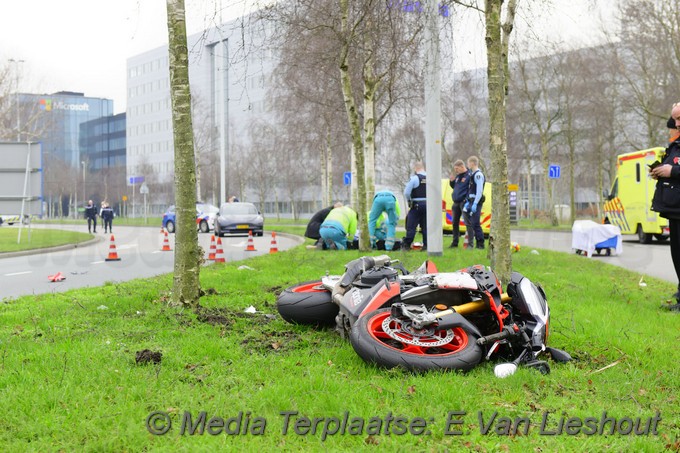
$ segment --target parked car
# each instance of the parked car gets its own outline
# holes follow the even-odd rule
[[[203,203],[196,203],[196,223],[199,231],[206,233],[214,229],[214,222],[219,210],[217,207],[211,204]],[[176,219],[175,206],[171,205],[163,216],[162,223],[162,227],[166,229],[169,233],[175,233]]]
[[[241,202],[223,203],[215,222],[215,233],[218,237],[230,233],[247,233],[252,230],[253,235],[263,236],[264,218],[258,210],[252,203]]]

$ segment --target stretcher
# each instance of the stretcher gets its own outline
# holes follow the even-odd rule
[[[599,224],[590,220],[576,220],[572,227],[572,248],[578,254],[592,257],[594,253],[600,254],[604,251],[606,256],[610,256],[613,250],[616,256],[622,254],[622,237],[620,228],[614,225],[608,224]]]

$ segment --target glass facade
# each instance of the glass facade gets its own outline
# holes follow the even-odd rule
[[[87,166],[90,171],[97,171],[116,167],[125,168],[126,162],[126,113],[122,113],[112,116],[108,116],[85,122],[80,125],[80,152],[81,160],[87,163]]]

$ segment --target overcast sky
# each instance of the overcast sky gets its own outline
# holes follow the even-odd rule
[[[124,112],[126,105],[126,59],[167,43],[165,0],[9,0],[4,2],[0,16],[0,58],[4,64],[8,59],[25,60],[19,65],[20,71],[19,91],[44,94],[60,91],[82,92],[87,96],[114,99],[114,113]],[[572,0],[568,1],[554,1],[555,5],[567,5],[558,11],[543,17],[540,21],[554,38],[556,29],[566,41],[586,39],[593,30],[598,15],[587,7],[593,0]],[[186,0],[188,34],[192,34],[215,24],[222,8],[223,21],[238,16],[246,12],[247,0]],[[479,66],[485,64],[484,55],[469,45],[472,36],[481,33],[478,17],[456,28],[463,37],[456,48],[469,64]],[[517,23],[519,31],[528,24]]]

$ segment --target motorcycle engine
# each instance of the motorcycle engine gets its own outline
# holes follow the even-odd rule
[[[372,286],[382,281],[386,278],[390,281],[396,281],[398,278],[398,273],[396,269],[389,267],[382,267],[378,268],[373,268],[369,269],[362,273],[360,280],[361,284],[367,286]]]

